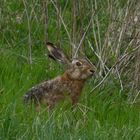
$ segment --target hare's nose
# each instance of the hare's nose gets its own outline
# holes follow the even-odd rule
[[[93,74],[95,71],[92,69],[88,70]]]

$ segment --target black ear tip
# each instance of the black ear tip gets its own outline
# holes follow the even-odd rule
[[[52,60],[56,60],[54,56],[50,54],[48,54],[48,57],[54,59]]]
[[[54,46],[54,44],[50,42],[46,42],[46,45]]]

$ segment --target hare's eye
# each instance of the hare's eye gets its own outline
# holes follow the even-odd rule
[[[76,64],[77,66],[81,66],[82,64],[82,62],[78,62],[80,61],[76,62]]]

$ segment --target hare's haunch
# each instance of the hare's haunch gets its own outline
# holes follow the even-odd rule
[[[33,101],[38,109],[41,103],[42,104],[43,103],[44,104],[50,109],[54,107],[57,102],[64,99],[66,94],[69,95],[72,101],[72,105],[75,105],[78,101],[80,95],[85,82],[88,78],[92,76],[95,71],[95,66],[90,63],[87,59],[83,58],[76,59],[72,60],[72,62],[68,59],[60,49],[56,47],[51,43],[50,44],[48,41],[47,46],[49,53],[49,57],[55,59],[53,60],[57,60],[67,67],[63,75],[58,76],[53,79],[46,81],[40,84],[33,87],[25,94],[24,98],[24,102],[27,103],[30,101]]]

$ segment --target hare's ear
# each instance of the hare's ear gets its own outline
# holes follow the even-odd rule
[[[64,64],[68,64],[67,65],[70,63],[68,58],[67,58],[60,48],[56,47],[53,43],[48,42],[46,43],[47,47],[47,48],[49,52],[48,56],[54,60],[56,60]]]

